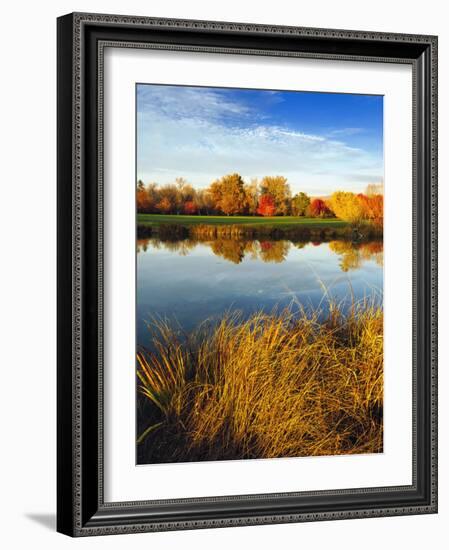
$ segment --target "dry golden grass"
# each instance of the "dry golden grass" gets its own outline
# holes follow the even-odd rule
[[[202,325],[193,335],[183,336],[166,322],[156,321],[150,324],[155,352],[144,351],[139,352],[137,373],[140,383],[140,392],[148,401],[146,422],[139,439],[139,462],[171,462],[200,460],[310,456],[382,452],[383,344],[383,313],[381,308],[366,300],[356,305],[344,316],[334,304],[324,321],[319,313],[295,315],[289,310],[270,314],[258,313],[245,320],[239,314],[227,315],[216,325]]]

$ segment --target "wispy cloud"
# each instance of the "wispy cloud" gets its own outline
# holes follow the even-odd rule
[[[337,136],[341,137],[350,136],[356,135],[364,132],[364,128],[353,127],[350,127],[346,128],[342,128],[330,130],[327,135],[330,136]]]
[[[224,92],[217,89],[169,86],[140,86],[138,90],[138,110],[139,114],[149,113],[170,119],[178,120],[186,118],[191,119],[215,121],[231,117],[245,117],[251,110],[241,102],[230,100]]]

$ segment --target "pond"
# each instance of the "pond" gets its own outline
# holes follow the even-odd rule
[[[268,312],[288,306],[293,309],[300,306],[325,309],[331,298],[339,303],[342,309],[348,308],[352,301],[374,296],[381,304],[383,283],[383,248],[382,241],[355,243],[345,240],[336,240],[328,242],[294,242],[287,240],[212,239],[206,240],[185,239],[164,241],[156,237],[137,240],[137,345],[150,347],[148,328],[145,323],[153,317],[165,318],[177,322],[183,330],[190,331],[206,319],[219,319],[224,312],[239,310],[245,315],[261,310]]]

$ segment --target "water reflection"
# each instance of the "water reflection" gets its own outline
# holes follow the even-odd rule
[[[316,247],[326,244],[329,250],[340,257],[339,262],[340,269],[344,272],[359,269],[367,261],[374,261],[379,267],[383,267],[383,241],[372,241],[356,243],[346,240],[336,240],[325,243],[316,241],[308,242],[294,242],[287,240],[248,240],[235,238],[231,239],[218,238],[210,240],[203,240],[190,238],[179,240],[164,240],[154,237],[137,240],[137,253],[145,253],[152,249],[157,250],[163,250],[183,256],[187,256],[199,246],[208,246],[214,255],[236,264],[240,264],[246,258],[254,260],[259,260],[265,263],[281,263],[286,261],[292,249],[302,249],[308,245]]]
[[[240,310],[244,315],[263,310],[269,312],[276,308],[288,307],[293,303],[307,307],[323,307],[328,298],[336,300],[343,308],[352,302],[374,294],[381,300],[383,283],[383,247],[381,241],[354,243],[347,241],[298,241],[282,239],[213,238],[209,236],[199,239],[186,238],[178,239],[142,238],[137,241],[137,339],[139,344],[148,346],[148,330],[145,323],[155,315],[174,320],[186,331],[192,330],[206,319],[220,319],[226,311]]]
[[[347,241],[332,241],[328,244],[330,249],[341,257],[339,264],[343,272],[347,272],[351,270],[359,269],[365,261],[372,260],[381,268],[383,265],[383,241],[378,241],[364,242],[357,245]]]

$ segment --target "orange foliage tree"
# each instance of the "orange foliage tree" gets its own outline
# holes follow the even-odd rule
[[[360,194],[359,193],[358,198],[362,206],[365,218],[371,220],[375,224],[381,226],[383,223],[383,194],[374,194],[370,195]]]
[[[213,182],[208,190],[214,202],[216,209],[227,215],[246,214],[248,209],[248,203],[243,180],[241,176],[237,173],[229,174]]]
[[[173,206],[168,197],[163,197],[159,203],[157,205],[157,209],[164,213],[169,213]]]
[[[138,212],[143,212],[147,213],[151,211],[151,205],[147,191],[144,189],[138,189],[137,191],[136,198],[137,208]]]

